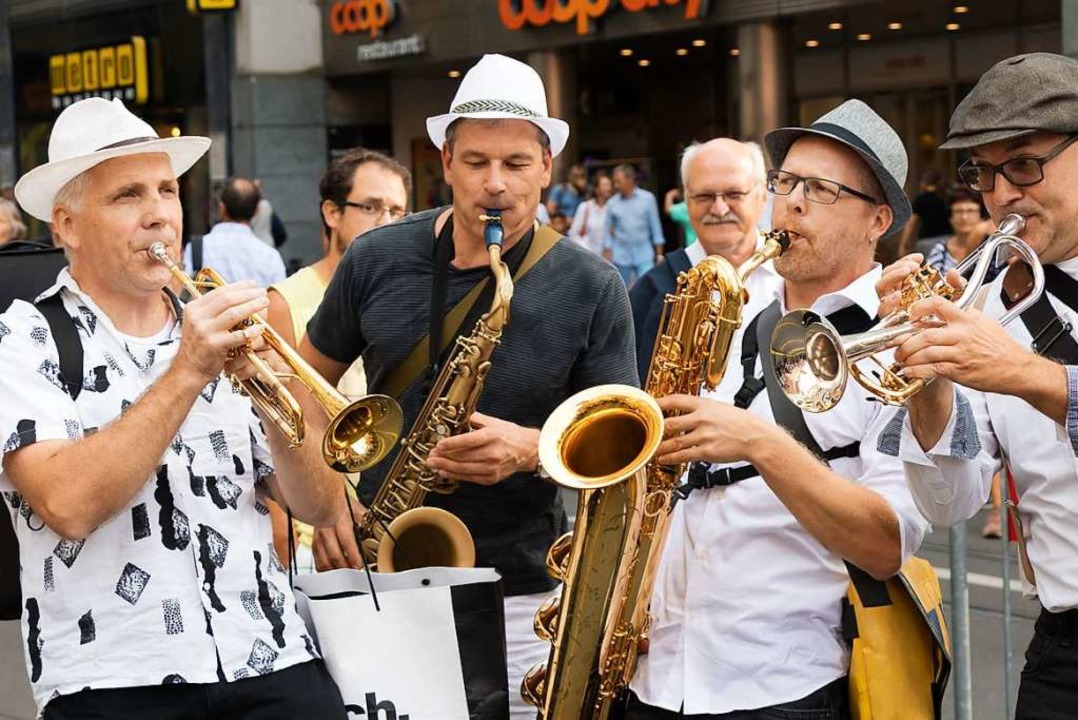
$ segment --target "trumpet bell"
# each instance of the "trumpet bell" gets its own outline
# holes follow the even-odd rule
[[[378,546],[377,565],[378,572],[383,573],[426,567],[447,567],[470,568],[475,566],[475,545],[470,533],[462,521],[454,515],[440,508],[420,507],[404,512],[391,523],[385,536]]]
[[[331,418],[323,438],[323,457],[334,470],[347,473],[355,473],[369,468],[381,461],[393,448],[402,431],[403,419],[401,408],[392,398],[384,395],[369,395],[353,402]]]
[[[776,325],[772,337],[771,363],[785,396],[802,410],[817,413],[831,409],[843,395],[848,379],[848,367],[842,347],[842,338],[834,327],[826,318],[807,310],[795,310],[782,317]]]

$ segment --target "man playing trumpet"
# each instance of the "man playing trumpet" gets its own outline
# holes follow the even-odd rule
[[[846,684],[848,653],[840,627],[841,605],[849,580],[844,560],[879,579],[891,577],[919,545],[926,528],[904,484],[900,464],[876,450],[876,437],[887,417],[860,386],[851,388],[831,413],[804,416],[806,426],[830,462],[824,463],[775,422],[768,394],[756,381],[765,377],[762,363],[770,363],[768,340],[758,343],[757,328],[793,308],[810,308],[849,329],[866,329],[879,306],[874,287],[881,271],[872,260],[877,240],[901,229],[911,211],[902,189],[907,163],[904,147],[894,131],[864,103],[851,99],[807,128],[784,128],[767,135],[766,146],[777,168],[768,174],[767,188],[775,195],[774,226],[789,231],[791,246],[773,265],[782,279],[770,301],[749,304],[740,345],[757,341],[758,349],[733,358],[718,389],[707,397],[671,396],[658,400],[667,418],[667,438],[658,450],[659,463],[694,463],[688,482],[694,489],[676,510],[653,597],[649,652],[640,658],[627,717],[631,719],[796,717],[798,713],[829,719],[849,718]]]
[[[93,98],[73,104],[58,117],[50,139],[50,161],[26,174],[15,187],[20,204],[35,217],[53,223],[71,262],[40,301],[51,304],[83,350],[84,377],[64,377],[58,345],[40,308],[18,300],[0,318],[0,436],[4,440],[0,486],[19,538],[25,653],[35,699],[45,718],[153,718],[315,716],[344,718],[342,699],[296,613],[288,580],[274,552],[265,497],[271,497],[310,523],[331,525],[343,510],[338,477],[322,464],[305,464],[275,428],[264,433],[247,400],[221,374],[250,372],[243,359],[229,363],[234,351],[259,342],[239,322],[267,307],[266,292],[250,283],[226,285],[183,306],[165,288],[173,281],[169,269],[149,255],[149,247],[162,242],[175,262],[179,258],[182,216],[177,178],[205,153],[210,140],[196,137],[159,139],[152,128],[115,101]]]
[[[909,378],[936,378],[912,399],[880,444],[901,456],[918,507],[934,524],[949,525],[972,517],[983,506],[994,473],[1005,463],[1012,470],[1020,497],[1017,510],[1024,590],[1038,597],[1043,607],[1027,654],[1017,701],[1017,720],[1072,718],[1078,695],[1078,545],[1078,349],[1073,334],[1078,321],[1078,206],[1072,195],[1078,179],[1078,96],[1078,61],[1058,55],[1038,53],[1005,59],[986,72],[953,114],[945,149],[969,150],[969,158],[958,170],[963,181],[981,196],[994,221],[1014,212],[1027,219],[1020,237],[1038,254],[1047,281],[1043,299],[1003,328],[994,320],[1030,291],[1030,273],[1024,264],[1014,264],[987,288],[982,311],[962,310],[939,298],[914,304],[911,314],[914,321],[932,317],[932,326],[907,338],[894,353]],[[890,307],[894,290],[920,259],[913,255],[893,265],[878,286]]]

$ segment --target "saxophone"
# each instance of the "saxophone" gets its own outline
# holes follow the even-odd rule
[[[428,493],[448,494],[456,490],[460,482],[442,478],[425,463],[430,452],[440,440],[469,430],[469,419],[475,410],[491,365],[490,359],[508,320],[514,284],[508,268],[501,258],[503,235],[500,210],[489,209],[479,217],[485,223],[484,238],[495,283],[495,290],[490,309],[479,318],[471,334],[458,336],[452,352],[436,381],[375,498],[359,522],[357,533],[363,560],[374,571],[391,572],[418,567],[472,567],[475,562],[474,541],[461,519],[442,509],[422,506]]]
[[[575,531],[560,538],[550,550],[546,563],[552,575],[564,583],[562,598],[546,600],[535,616],[536,635],[553,643],[548,663],[531,669],[522,683],[523,699],[538,708],[541,720],[605,720],[621,702],[635,669],[640,643],[646,640],[649,624],[648,607],[676,497],[675,490],[686,466],[663,466],[652,459],[657,444],[648,432],[619,427],[594,411],[594,399],[579,400],[575,396],[559,407],[543,427],[540,442],[540,461],[559,485],[581,490]],[[741,324],[742,310],[748,299],[744,281],[762,264],[784,252],[790,243],[784,230],[767,233],[762,248],[737,269],[720,256],[711,256],[679,276],[676,291],[666,296],[644,392],[616,392],[618,405],[632,407],[637,417],[647,418],[638,393],[650,399],[675,394],[698,395],[703,388],[715,389],[725,373],[731,341]],[[607,462],[583,482],[578,467],[582,435],[590,440],[591,463]],[[598,389],[608,405],[613,403],[609,386]],[[661,441],[663,419],[659,416],[658,433]]]

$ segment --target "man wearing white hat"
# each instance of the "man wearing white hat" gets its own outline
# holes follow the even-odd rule
[[[3,444],[0,489],[19,538],[25,654],[35,699],[45,718],[266,718],[288,716],[345,717],[341,699],[295,611],[288,580],[274,553],[265,498],[271,497],[314,523],[333,524],[342,510],[338,477],[322,465],[306,465],[273,427],[266,436],[248,401],[221,374],[249,370],[228,360],[231,351],[257,339],[235,328],[240,320],[267,307],[266,292],[248,283],[225,286],[182,307],[168,288],[172,274],[146,251],[158,242],[179,262],[182,216],[177,178],[203,156],[211,141],[198,137],[162,138],[119,102],[94,98],[72,104],[57,118],[50,141],[49,162],[22,176],[14,191],[24,210],[54,225],[71,263],[35,304],[17,301],[0,318],[0,431]],[[59,335],[66,328],[82,351],[84,377],[64,375],[70,347]]]
[[[534,708],[525,708],[519,697],[520,679],[531,665],[546,658],[550,646],[533,635],[531,616],[555,586],[545,570],[544,554],[568,523],[557,488],[542,478],[537,467],[538,429],[555,406],[578,390],[602,383],[637,383],[627,292],[614,268],[572,242],[555,242],[515,284],[510,321],[492,358],[492,366],[470,432],[440,441],[428,462],[447,477],[464,481],[453,495],[430,495],[427,503],[449,509],[466,523],[476,542],[478,565],[498,568],[505,586],[510,696],[515,717],[534,718]],[[549,184],[552,160],[565,146],[569,129],[563,121],[548,117],[543,81],[531,67],[502,55],[487,55],[465,75],[448,113],[427,119],[430,138],[441,151],[445,177],[453,192],[453,206],[419,213],[369,232],[347,249],[300,350],[325,377],[334,382],[356,357],[363,356],[371,392],[382,392],[395,369],[424,335],[477,284],[490,276],[481,216],[500,209],[504,231],[504,260],[512,270],[538,241],[534,222],[542,190]],[[349,523],[343,521],[334,532],[318,532],[314,551],[320,566],[360,566]],[[436,369],[428,367],[398,395],[409,425],[430,393]],[[358,493],[369,503],[388,471],[388,461],[365,473]],[[479,298],[475,311],[486,311],[492,301]],[[443,294],[435,293],[438,275],[445,279]],[[464,321],[461,332],[470,333],[475,321]]]

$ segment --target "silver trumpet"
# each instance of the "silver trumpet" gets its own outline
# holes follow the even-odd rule
[[[909,309],[917,301],[938,295],[952,301],[961,310],[972,305],[998,252],[1006,247],[1031,267],[1034,287],[998,321],[1003,325],[1009,323],[1037,300],[1044,291],[1044,273],[1036,253],[1017,236],[1025,227],[1025,217],[1010,213],[1001,222],[997,231],[987,239],[956,268],[962,274],[974,268],[965,289],[952,286],[937,269],[924,265],[905,279],[902,286],[899,308],[866,332],[843,336],[823,317],[809,310],[795,310],[782,317],[774,329],[771,344],[771,361],[782,390],[789,400],[803,410],[818,413],[832,409],[843,396],[849,375],[885,404],[901,405],[926,386],[927,380],[903,378],[898,363],[884,364],[876,356],[902,335],[918,333],[921,329],[909,321]],[[867,358],[878,367],[872,371],[861,370],[856,364]]]

